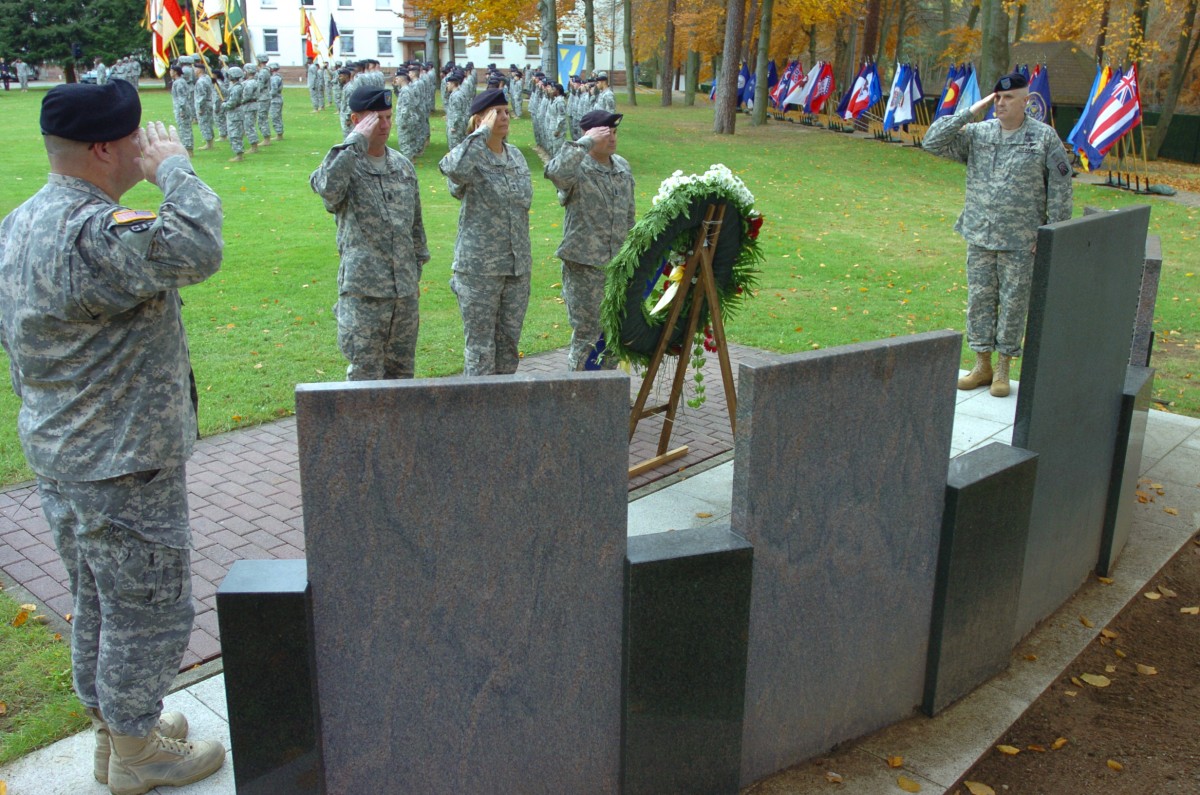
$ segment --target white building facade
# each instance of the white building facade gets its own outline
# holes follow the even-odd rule
[[[426,53],[425,35],[427,30],[423,16],[406,8],[405,0],[301,0],[298,7],[295,0],[245,0],[246,24],[252,40],[255,54],[264,53],[285,67],[305,65],[305,47],[301,32],[301,8],[309,12],[316,25],[325,48],[329,48],[330,20],[335,20],[339,36],[329,60],[346,62],[371,58],[380,61],[383,69],[390,70],[409,60],[435,61],[440,65],[451,59],[444,25],[441,32],[440,54]],[[518,40],[494,35],[474,44],[456,30],[454,60],[461,65],[471,60],[479,69],[492,62],[504,70],[511,65],[541,67],[541,41],[536,36]],[[594,14],[594,26],[596,30],[596,69],[622,73],[625,69],[623,49],[620,42],[623,26],[620,1],[598,0]],[[573,14],[559,20],[559,45],[586,44],[582,14]]]

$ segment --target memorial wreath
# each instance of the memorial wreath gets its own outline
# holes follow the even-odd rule
[[[669,314],[669,303],[659,300],[681,277],[709,205],[726,205],[714,251],[712,269],[723,320],[729,320],[755,282],[762,256],[757,240],[763,217],[754,208],[754,197],[742,181],[723,164],[712,165],[704,174],[685,175],[679,170],[662,182],[649,210],[631,230],[622,247],[609,264],[601,313],[606,355],[645,365],[653,354]],[[667,352],[678,354],[690,341],[683,340],[693,292],[679,317],[669,341]],[[700,320],[696,342],[701,344],[709,318],[706,313]],[[662,289],[658,288],[659,280],[664,277]]]

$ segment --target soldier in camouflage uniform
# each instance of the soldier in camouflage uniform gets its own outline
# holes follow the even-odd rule
[[[309,92],[312,109],[314,113],[319,111],[322,106],[321,96],[319,88],[319,82],[321,77],[319,67],[315,61],[310,59],[307,69],[307,87]]]
[[[336,111],[340,114],[343,106],[343,89],[344,83],[340,78],[343,65],[342,61],[335,61],[333,70],[330,75],[330,82],[328,87],[330,103]]]
[[[242,113],[242,124],[246,141],[250,146],[252,152],[258,153],[259,138],[257,130],[257,108],[259,83],[257,77],[257,67],[253,64],[245,64],[243,68],[242,91],[241,101],[239,107]]]
[[[465,138],[467,124],[469,120],[469,103],[466,93],[461,87],[463,77],[462,73],[456,70],[447,77],[446,84],[449,92],[445,101],[445,112],[448,148],[452,150]]]
[[[36,474],[41,504],[68,577],[73,600],[71,646],[74,689],[92,720],[95,738],[94,777],[118,795],[138,795],[160,785],[180,785],[206,777],[222,766],[226,750],[214,741],[183,742],[189,727],[182,713],[162,713],[162,703],[179,669],[194,621],[185,465],[197,434],[195,392],[177,289],[205,280],[219,269],[223,253],[221,199],[195,175],[183,144],[159,121],[140,131],[141,106],[134,86],[116,79],[103,86],[72,84],[54,87],[42,100],[40,123],[52,171],[46,185],[0,223],[0,343],[8,355],[12,387],[21,402],[18,434],[28,463]],[[122,208],[119,198],[144,178],[164,191],[158,213]]]
[[[501,91],[483,91],[470,106],[472,132],[440,161],[439,169],[449,182],[451,194],[461,202],[450,288],[456,293],[464,325],[464,374],[469,376],[516,372],[519,360],[519,340],[530,293],[532,263],[529,232],[529,213],[533,192],[529,168],[520,150],[506,141],[509,125],[509,111]]]
[[[609,85],[608,75],[607,72],[602,71],[597,73],[595,77],[597,90],[592,109],[605,111],[609,113],[615,113],[616,109],[615,96]]]
[[[228,139],[234,156],[230,159],[230,163],[243,161],[245,136],[242,106],[244,100],[243,69],[234,65],[227,70],[227,74],[229,81],[229,87],[224,106],[228,130]]]
[[[269,82],[269,109],[270,121],[276,134],[277,139],[282,140],[283,136],[283,78],[279,73],[280,67],[278,63],[271,62],[269,66],[270,77]]]
[[[408,73],[402,70],[393,77],[393,85],[395,93],[395,123],[397,131],[397,149],[410,161],[419,154],[417,116],[419,115],[417,90],[411,85]]]
[[[225,99],[229,94],[230,84],[227,74],[229,68],[227,55],[219,55],[219,67],[214,73],[214,87],[216,94],[214,105],[214,112],[216,117],[218,137],[227,140],[229,136],[226,112],[224,107]]]
[[[338,72],[338,104],[337,108],[340,121],[341,132],[344,137],[352,128],[348,101],[350,95],[349,84],[354,74],[352,68],[342,67]]]
[[[335,306],[339,348],[348,361],[347,380],[412,378],[415,370],[415,353],[419,322],[418,303],[421,269],[429,257],[416,172],[410,161],[386,145],[392,121],[391,92],[369,87],[359,87],[349,100],[355,126],[344,142],[333,147],[310,179],[311,187],[337,221],[337,246],[341,259],[338,275],[338,300]]]
[[[253,110],[254,116],[254,124],[261,140],[263,146],[271,146],[270,106],[271,100],[270,84],[271,74],[267,66],[268,60],[267,56],[260,54],[256,56],[257,69],[255,76],[258,84],[257,89],[257,103]],[[248,118],[250,110],[246,110]]]
[[[206,71],[202,69],[197,76],[193,89],[193,94],[196,116],[201,135],[205,142],[203,149],[213,149],[214,127],[214,105],[215,93],[213,80]]]
[[[185,77],[185,71],[191,71],[191,66],[173,66],[171,70],[172,82],[171,86],[172,102],[176,125],[181,140],[189,155],[194,152],[194,141],[192,125],[194,112],[193,95],[190,84]]]
[[[1038,226],[1071,218],[1073,204],[1072,171],[1054,128],[1025,116],[1029,81],[1018,72],[999,79],[993,93],[971,106],[933,122],[922,143],[926,150],[967,164],[966,203],[954,227],[968,242],[967,270],[968,292],[967,326],[969,347],[977,353],[975,367],[957,383],[960,389],[972,389],[989,384],[992,396],[1008,396],[1010,359],[1020,355],[1027,313]],[[994,101],[996,118],[972,124],[971,118]],[[991,363],[993,349],[1000,353],[994,372]]]
[[[556,254],[562,261],[563,295],[573,333],[568,354],[568,370],[583,370],[590,357],[598,360],[601,369],[616,368],[615,357],[602,355],[604,349],[596,344],[601,337],[600,305],[604,295],[606,267],[621,247],[635,221],[635,182],[627,161],[616,153],[617,129],[622,116],[604,111],[592,111],[581,119],[582,135],[577,141],[567,142],[560,151],[545,167],[544,174],[556,187],[560,204],[565,207],[564,236]]]

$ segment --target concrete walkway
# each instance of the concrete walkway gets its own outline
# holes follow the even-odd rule
[[[1191,538],[1200,522],[1200,420],[1151,411],[1141,470],[1145,477],[1163,486],[1164,495],[1136,507],[1134,528],[1110,586],[1091,581],[1014,651],[1010,668],[934,719],[917,716],[849,745],[820,760],[759,783],[756,794],[827,792],[826,769],[844,776],[843,793],[895,792],[899,772],[922,783],[924,792],[942,792],[977,760],[1181,546]],[[190,469],[193,494],[205,504],[192,508],[198,520],[197,560],[211,561],[206,574],[197,574],[213,591],[199,601],[208,607],[215,632],[215,588],[233,560],[248,557],[295,557],[304,554],[295,459],[294,421],[288,420],[206,440]],[[730,521],[733,465],[729,430],[716,378],[709,378],[709,406],[681,421],[672,445],[707,440],[703,458],[680,472],[670,467],[631,491],[628,530],[631,536]],[[100,795],[108,790],[91,779],[91,733],[84,731],[0,769],[10,795]],[[183,673],[166,707],[187,713],[194,737],[229,740],[223,680],[218,660]],[[1009,442],[1016,396],[997,400],[978,390],[959,394],[952,443],[954,456],[994,441]],[[0,523],[0,552],[7,554],[17,533],[30,533],[41,510],[31,503],[37,495],[27,486],[0,492],[0,522],[22,522],[17,530]],[[234,794],[232,762],[216,776],[186,788],[161,790],[202,795]],[[561,351],[528,360],[523,368],[557,370],[563,366]],[[642,459],[657,436],[639,431],[640,449],[630,460]],[[884,760],[892,754],[905,757],[903,771],[889,769]],[[28,570],[19,564],[0,563],[11,579]],[[736,349],[737,362],[761,354],[750,349]],[[1087,614],[1096,628],[1086,629],[1077,618]],[[238,495],[230,495],[229,483],[245,487]],[[53,565],[39,564],[40,580]],[[23,552],[24,562],[44,554]],[[247,505],[259,513],[246,519]]]

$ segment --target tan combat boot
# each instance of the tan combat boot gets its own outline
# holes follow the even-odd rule
[[[205,150],[209,150],[213,149],[213,140],[208,140],[210,141],[206,141],[205,146],[202,148]]]
[[[251,144],[251,152],[257,154],[259,151],[259,145],[256,141],[256,143]]]
[[[109,727],[102,717],[98,709],[87,708],[87,712],[92,722],[96,737],[96,747],[94,753],[94,778],[102,784],[108,782],[108,771],[111,749]],[[186,739],[189,727],[185,716],[178,712],[165,712],[160,715],[157,730],[166,737],[176,739]]]
[[[268,136],[261,141],[261,145],[265,147],[271,145],[271,138]]]
[[[244,158],[242,153],[237,153],[234,157],[230,158],[228,162],[242,162]]]
[[[220,769],[225,759],[225,749],[219,742],[199,741],[191,742],[163,737],[156,729],[145,738],[111,733],[112,752],[108,772],[108,785],[112,795],[141,795],[158,786],[180,786],[201,780]]]
[[[191,147],[186,147],[186,151],[189,157],[192,157],[194,154],[194,149]]]
[[[960,378],[957,383],[958,390],[970,390],[990,384],[993,379],[993,373],[991,361],[991,352],[976,352],[976,362],[973,369],[967,375]]]
[[[1010,394],[1009,371],[1012,357],[1007,355],[1001,354],[998,358],[997,365],[992,380],[990,390],[991,395],[997,397],[1005,397]]]

